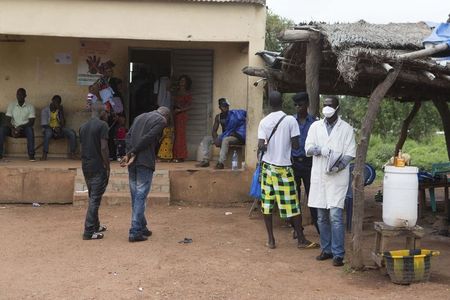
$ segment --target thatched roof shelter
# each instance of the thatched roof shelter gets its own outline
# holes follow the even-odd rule
[[[420,108],[422,101],[432,100],[442,119],[449,158],[450,158],[450,112],[448,104],[450,100],[450,65],[438,65],[431,55],[450,56],[450,42],[441,42],[424,50],[422,41],[433,32],[425,23],[413,23],[377,25],[362,21],[350,24],[318,24],[295,27],[280,34],[279,38],[288,44],[282,53],[263,51],[258,53],[267,63],[266,68],[247,67],[242,70],[247,75],[267,78],[270,87],[283,92],[307,91],[310,101],[310,113],[318,115],[320,94],[348,95],[369,97],[368,108],[362,123],[353,174],[353,189],[352,246],[351,265],[358,269],[363,267],[362,246],[362,232],[364,212],[364,181],[363,170],[372,128],[380,108],[381,101],[386,97],[402,101],[414,101],[414,107],[403,124],[394,155],[401,149],[406,138],[409,125]]]
[[[402,63],[402,71],[397,80],[388,92],[387,96],[404,101],[439,99],[450,101],[450,66],[440,66],[432,58],[415,59],[401,56],[401,54],[423,49],[422,40],[431,34],[431,29],[424,23],[408,23],[372,24],[361,21],[356,23],[338,24],[319,24],[304,26],[299,26],[280,35],[280,39],[288,43],[284,50],[277,58],[278,63],[267,68],[267,76],[271,78],[275,87],[282,91],[297,91],[306,89],[306,54],[309,41],[317,40],[320,44],[322,54],[320,66],[320,92],[324,94],[342,94],[368,97],[376,85],[387,76],[384,62],[392,66],[398,63]]]

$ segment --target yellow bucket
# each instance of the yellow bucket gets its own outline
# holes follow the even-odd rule
[[[424,249],[415,249],[413,250],[401,250],[389,251],[382,253],[385,260],[386,268],[392,282],[399,284],[408,284],[416,282],[428,281],[430,276],[431,260],[431,256],[438,256],[441,252]]]

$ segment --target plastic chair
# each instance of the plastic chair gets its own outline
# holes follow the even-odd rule
[[[431,173],[434,179],[438,174],[446,174],[450,173],[450,162],[448,163],[440,163],[432,164],[432,171]],[[430,187],[429,190],[430,198],[430,202],[433,213],[436,213],[437,209],[436,205],[435,192],[434,187]],[[450,182],[450,179],[447,175],[447,181]]]

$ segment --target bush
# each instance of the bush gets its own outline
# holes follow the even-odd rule
[[[431,166],[433,163],[448,162],[448,158],[447,153],[445,139],[444,135],[434,135],[420,142],[414,140],[408,139],[405,144],[402,150],[404,153],[408,153],[411,157],[411,165],[416,166],[423,170],[431,171]],[[397,141],[393,137],[389,138],[381,137],[378,135],[373,135],[370,140],[367,158],[367,162],[374,166],[379,174],[381,174],[381,167],[394,155],[395,146]]]

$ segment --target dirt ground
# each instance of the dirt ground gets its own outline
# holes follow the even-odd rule
[[[318,262],[313,258],[320,253],[318,249],[306,250],[297,249],[289,228],[279,221],[275,222],[275,233],[278,247],[272,251],[265,247],[266,235],[261,216],[257,213],[251,218],[247,217],[249,205],[235,208],[171,207],[151,207],[148,212],[149,221],[154,234],[149,241],[130,244],[127,239],[130,215],[130,208],[126,206],[103,206],[100,211],[101,221],[108,226],[105,238],[99,241],[83,241],[81,237],[85,208],[68,205],[49,205],[38,207],[14,205],[0,205],[0,299],[363,299],[450,299],[450,238],[428,235],[423,242],[423,247],[440,251],[442,255],[433,258],[431,282],[402,286],[391,283],[389,277],[381,275],[379,271],[352,272],[347,265],[341,268],[332,267],[331,261]],[[372,221],[379,219],[379,205],[371,200],[367,220],[368,230]],[[365,234],[365,257],[370,265],[369,253],[374,237],[373,231],[367,230]],[[313,226],[307,226],[305,231],[308,238],[318,241]],[[193,244],[179,244],[186,237],[193,238]]]

